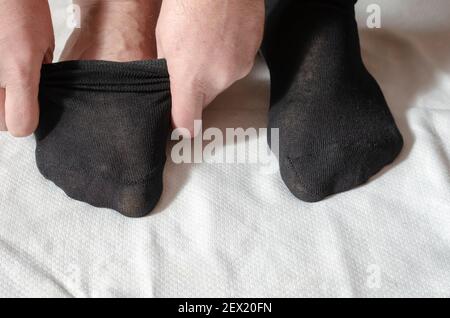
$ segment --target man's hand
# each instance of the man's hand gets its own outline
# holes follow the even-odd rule
[[[156,32],[159,57],[167,59],[170,76],[173,106],[172,111],[173,123],[176,128],[186,128],[192,138],[194,134],[194,120],[201,119],[203,109],[210,103],[222,92],[238,80],[246,76],[251,70],[262,40],[264,25],[264,0],[164,0],[162,6]]]
[[[54,46],[54,38],[49,7],[46,0],[0,0],[0,130],[7,130],[14,136],[20,137],[32,134],[37,126],[39,118],[38,96],[40,73],[42,63],[51,63]]]

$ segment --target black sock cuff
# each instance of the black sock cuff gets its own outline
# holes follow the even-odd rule
[[[166,60],[162,59],[154,60],[126,62],[94,61],[69,61],[52,64],[47,64],[43,65],[41,75],[41,85],[56,87],[65,87],[69,86],[82,89],[84,87],[91,90],[119,91],[128,92],[136,92],[166,90],[170,88],[170,83]]]
[[[297,13],[300,14],[308,14],[304,11],[309,7],[315,7],[320,8],[320,7],[337,10],[347,13],[354,16],[355,14],[355,5],[358,0],[266,0],[266,14],[269,18],[273,15],[277,16],[281,13],[283,13],[282,15]]]

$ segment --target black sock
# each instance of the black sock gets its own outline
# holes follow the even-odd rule
[[[266,33],[262,51],[271,73],[272,83],[269,128],[279,128],[280,138],[279,161],[282,178],[293,194],[304,201],[313,202],[321,200],[330,195],[348,190],[362,184],[396,158],[402,149],[403,141],[378,85],[362,63],[354,7],[356,0],[287,0],[275,1],[267,0],[269,13],[266,25]]]
[[[95,206],[114,209],[129,217],[140,217],[149,213],[156,205],[162,193],[162,174],[166,158],[165,153],[166,143],[170,127],[170,116],[171,106],[169,78],[166,65],[164,60],[123,63],[98,61],[72,61],[43,66],[39,99],[41,109],[40,124],[36,134],[37,143],[36,156],[38,168],[43,175],[65,191],[68,196]]]

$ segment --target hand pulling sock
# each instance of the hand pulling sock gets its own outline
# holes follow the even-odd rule
[[[292,193],[301,200],[309,202],[319,201],[330,195],[349,190],[364,183],[398,156],[403,146],[403,140],[377,83],[364,66],[361,55],[354,6],[357,0],[266,0],[268,9],[265,37],[262,50],[271,73],[271,107],[269,113],[269,128],[279,128],[279,161],[282,178]]]
[[[123,63],[100,61],[73,61],[44,65],[41,74],[41,82],[39,100],[41,109],[40,124],[36,133],[37,144],[36,153],[37,165],[43,175],[65,191],[71,198],[88,203],[94,206],[113,209],[129,217],[142,217],[149,213],[156,205],[162,193],[162,177],[165,160],[165,149],[170,126],[171,103],[169,77],[165,60],[153,60]]]

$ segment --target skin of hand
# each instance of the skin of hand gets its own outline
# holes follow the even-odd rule
[[[249,74],[254,64],[254,61],[261,44],[264,30],[265,12],[264,0],[164,0],[162,6],[156,30],[158,57],[167,59],[171,83],[172,103],[172,118],[174,127],[179,128],[178,132],[185,137],[192,137],[200,132],[194,130],[194,120],[201,120],[203,109],[209,104],[221,93],[234,83]]]
[[[41,65],[52,62],[54,46],[54,37],[49,6],[47,0],[0,0],[0,130],[4,131],[8,130],[11,135],[18,137],[28,136],[34,132],[38,125],[39,117],[38,95]]]
[[[152,59],[157,58],[155,32],[156,24],[162,0],[75,0],[74,4],[79,5],[81,16],[81,27],[74,30],[66,44],[60,61],[75,60],[105,60],[121,62]]]

